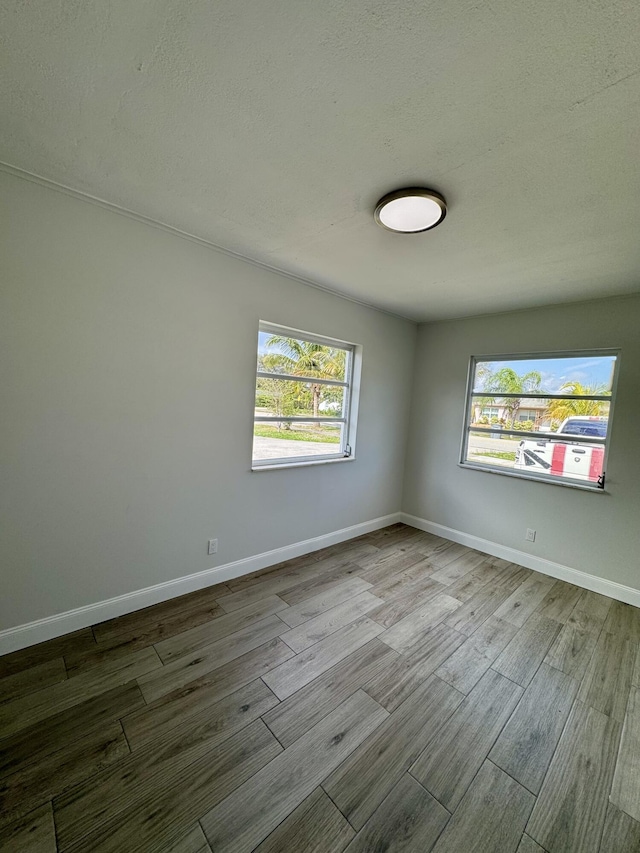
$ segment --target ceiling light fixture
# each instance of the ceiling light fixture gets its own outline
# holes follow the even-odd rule
[[[444,218],[446,214],[446,200],[438,193],[429,189],[412,187],[391,192],[381,198],[375,208],[374,217],[377,224],[388,230],[401,233],[420,233],[431,229],[438,225]]]

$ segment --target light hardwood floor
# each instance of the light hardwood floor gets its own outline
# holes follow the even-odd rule
[[[640,849],[640,610],[402,525],[394,527],[0,658],[0,850],[40,853],[249,853],[367,853],[401,851],[445,853],[631,853]]]

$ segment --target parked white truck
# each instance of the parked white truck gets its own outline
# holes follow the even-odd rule
[[[563,421],[553,439],[546,438],[539,440],[528,438],[521,440],[516,453],[515,468],[533,471],[543,471],[552,475],[593,482],[598,482],[603,473],[604,459],[604,444],[581,443],[580,437],[599,438],[606,438],[608,422],[608,417],[588,416],[572,416]]]

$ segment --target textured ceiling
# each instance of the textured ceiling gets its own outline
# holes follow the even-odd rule
[[[460,316],[640,290],[640,4],[635,0],[418,0],[164,0],[5,0],[0,11],[0,160],[116,204],[369,303],[417,319]],[[371,210],[380,194],[413,183],[434,187],[447,197],[450,212],[440,228],[422,235],[394,235],[374,226]]]

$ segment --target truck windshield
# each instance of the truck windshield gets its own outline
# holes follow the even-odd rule
[[[575,420],[577,421],[570,421],[562,428],[562,434],[567,434],[598,437],[606,437],[607,431],[607,421]]]

